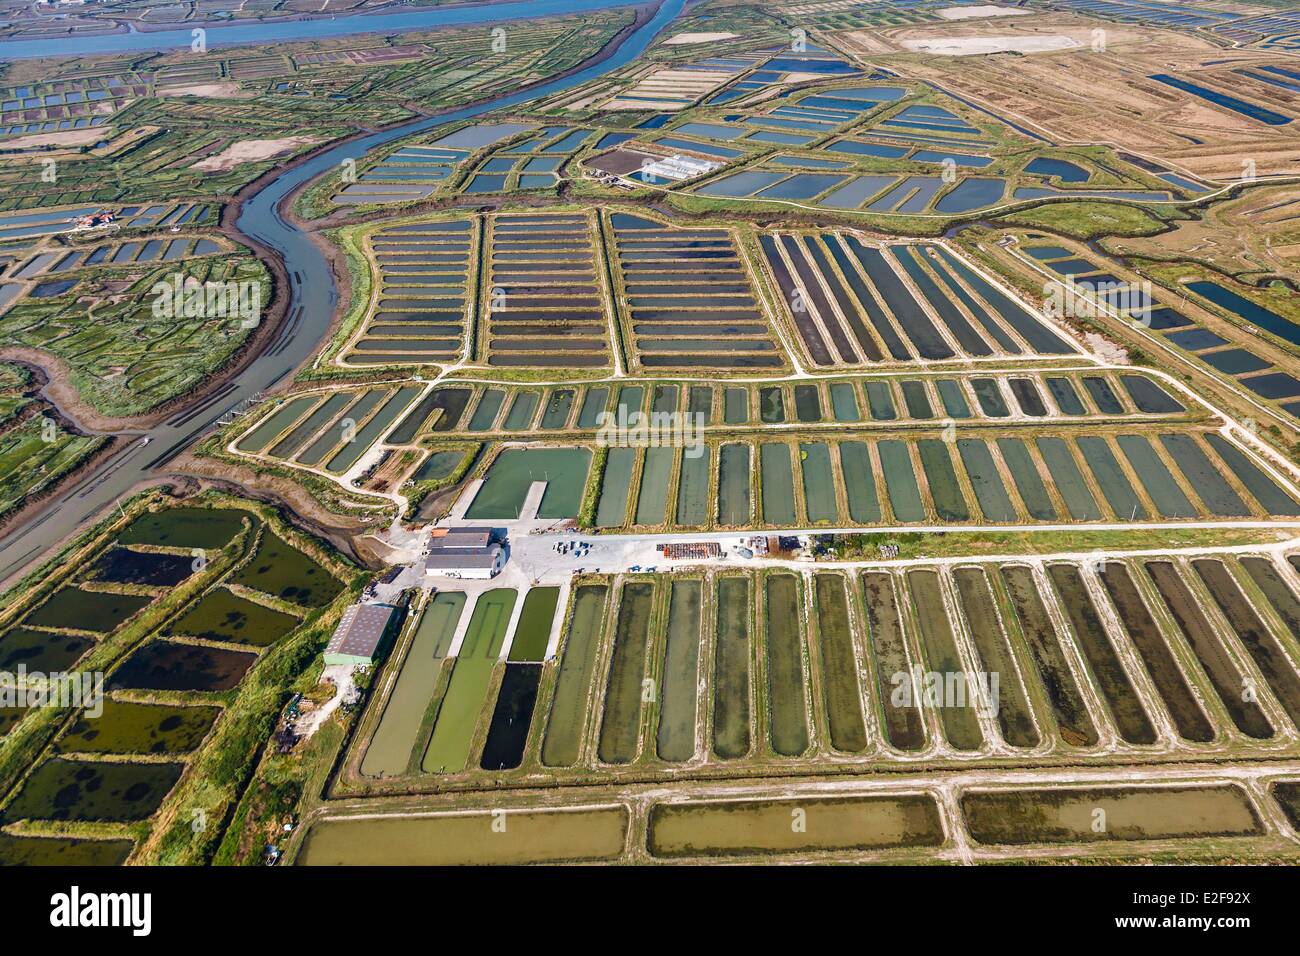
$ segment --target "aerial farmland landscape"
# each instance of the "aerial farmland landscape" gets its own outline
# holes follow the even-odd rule
[[[1277,0],[186,0],[0,0],[0,863],[55,868],[557,865],[846,864],[1035,872],[1180,864],[1285,867],[1300,862],[1300,7]]]

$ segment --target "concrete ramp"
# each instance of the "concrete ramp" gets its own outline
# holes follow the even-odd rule
[[[537,520],[537,513],[540,507],[548,482],[543,480],[535,480],[530,486],[521,508],[520,519],[528,521]]]
[[[457,521],[464,520],[466,512],[478,494],[484,480],[480,478],[470,481],[449,513],[449,518]]]

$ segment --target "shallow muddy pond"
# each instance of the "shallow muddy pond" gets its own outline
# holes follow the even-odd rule
[[[501,832],[497,816],[487,813],[430,814],[426,815],[326,819],[312,824],[296,862],[300,865],[443,865],[516,865],[536,863],[616,859],[623,852],[628,824],[627,811],[622,807],[574,810],[505,811],[505,832]]]
[[[462,592],[439,592],[425,608],[416,629],[415,635],[379,724],[363,758],[361,770],[365,776],[391,776],[404,773],[409,767],[422,723],[431,704],[440,672],[466,601]]]
[[[605,697],[598,751],[601,762],[616,764],[628,763],[637,756],[647,646],[654,586],[648,583],[634,582],[625,585],[622,589]]]
[[[714,668],[713,750],[722,759],[735,759],[745,756],[750,751],[750,582],[748,578],[728,576],[717,580],[715,594],[715,626],[716,642]]]
[[[804,693],[804,640],[800,610],[801,596],[798,579],[792,574],[775,574],[767,578],[765,592],[765,625],[770,745],[779,756],[797,756],[806,750],[809,744]]]
[[[703,584],[700,580],[686,579],[672,582],[662,676],[662,697],[656,741],[656,749],[660,759],[672,762],[689,760],[695,754],[695,729],[697,712],[699,647],[701,641]]]
[[[595,663],[603,634],[608,588],[603,585],[582,585],[576,588],[559,668],[542,751],[543,765],[554,767],[570,766],[577,761],[586,725],[588,710],[587,695],[592,683]]]
[[[959,801],[972,837],[980,843],[1011,845],[1189,838],[1213,836],[1248,836],[1264,834],[1264,829],[1244,791],[1234,785],[1180,788],[1134,787],[966,792]]]
[[[897,847],[938,846],[945,838],[936,802],[928,795],[720,801],[654,805],[650,812],[648,836],[650,853],[662,857],[867,850]],[[804,820],[802,829],[790,825],[796,813]]]

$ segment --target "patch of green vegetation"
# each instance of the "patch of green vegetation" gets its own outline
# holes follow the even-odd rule
[[[80,271],[72,288],[57,297],[21,300],[0,318],[0,344],[27,346],[52,354],[69,364],[71,383],[96,410],[108,415],[128,416],[143,413],[189,391],[224,366],[252,334],[262,307],[271,299],[271,276],[261,262],[249,255],[230,255],[148,266],[111,266]],[[172,287],[178,274],[182,282],[219,283],[193,310],[200,315],[170,315],[166,307],[155,309],[161,297],[154,288],[161,283]],[[174,306],[176,297],[168,295],[167,305]]]
[[[103,437],[75,435],[60,426],[52,419],[36,414],[0,434],[0,516],[6,515],[25,502],[53,485],[106,443],[108,439]]]
[[[1070,200],[1049,202],[1018,212],[1009,213],[996,219],[1000,223],[1042,229],[1079,239],[1091,239],[1106,236],[1150,236],[1164,231],[1167,227],[1164,220],[1146,208],[1135,204]]]

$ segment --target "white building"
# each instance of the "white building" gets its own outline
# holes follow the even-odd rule
[[[504,548],[493,540],[494,530],[489,527],[468,527],[453,529],[435,529],[426,550],[425,563],[425,575],[485,580],[495,577],[505,565],[507,555]]]

